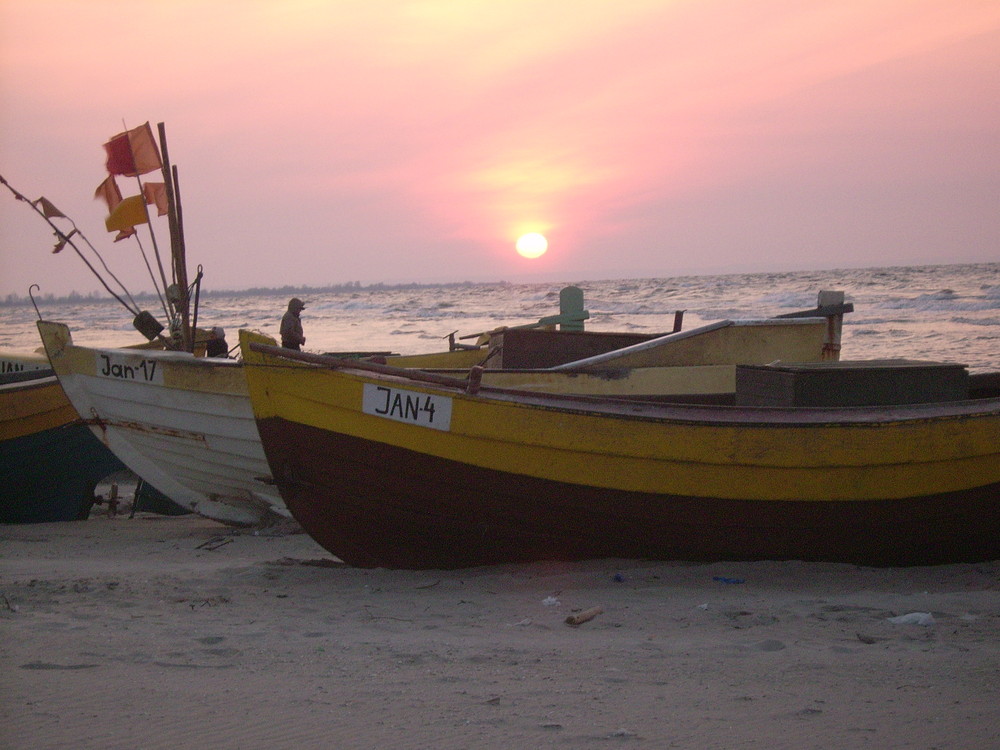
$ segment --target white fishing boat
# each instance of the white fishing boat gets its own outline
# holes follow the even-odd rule
[[[95,434],[130,470],[181,506],[206,517],[231,525],[265,525],[290,515],[275,488],[260,479],[270,475],[251,409],[245,377],[240,363],[231,359],[198,357],[186,352],[81,347],[74,345],[68,326],[39,320],[38,327],[52,366],[70,402]]]
[[[55,250],[71,247],[107,290],[133,315],[133,324],[148,340],[147,348],[91,348],[75,346],[67,325],[39,320],[38,326],[48,359],[72,408],[100,441],[132,472],[182,508],[230,525],[259,525],[289,515],[276,491],[256,479],[269,474],[250,408],[245,378],[239,363],[224,357],[195,356],[225,337],[198,335],[197,316],[202,270],[192,282],[188,277],[175,168],[168,161],[164,124],[159,125],[160,144],[155,142],[149,122],[114,136],[105,144],[107,176],[94,195],[105,200],[110,213],[105,222],[107,230],[119,232],[118,240],[135,234],[136,226],[147,225],[155,253],[156,271],[146,261],[167,321],[166,326],[138,305],[73,221],[45,199],[31,201],[3,180],[14,196],[33,208],[53,229],[59,242]],[[148,206],[155,204],[168,223],[170,238],[170,279],[162,264]],[[138,177],[147,173],[164,181],[140,183],[139,194],[123,198],[115,176]]]

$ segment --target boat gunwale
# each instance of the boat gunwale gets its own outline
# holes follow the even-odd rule
[[[644,341],[615,350],[556,365],[549,369],[556,371],[572,371],[577,369],[584,370],[631,355],[654,350],[675,342],[695,338],[724,329],[733,327],[737,328],[807,326],[817,327],[826,325],[826,318],[818,316],[791,318],[758,318],[724,319],[686,330],[669,332]]]
[[[58,378],[55,372],[51,369],[34,371],[40,373],[40,377],[27,378],[20,380],[16,380],[9,382],[0,383],[0,394],[5,394],[9,392],[21,392],[33,389],[48,387],[58,382]]]
[[[98,353],[104,353],[149,359],[182,365],[233,367],[238,367],[243,363],[239,360],[220,357],[197,356],[189,352],[153,349],[147,350],[124,347],[91,347],[86,345],[71,343],[66,347],[66,351],[73,349]]]
[[[252,341],[247,343],[252,351],[305,365],[348,372],[353,370],[375,379],[400,381],[415,387],[442,388],[454,391],[453,396],[473,398],[487,397],[497,401],[521,403],[534,408],[645,421],[693,423],[723,426],[774,427],[874,425],[948,418],[959,419],[1000,417],[1000,397],[973,398],[957,401],[891,405],[835,407],[739,406],[715,404],[662,403],[622,398],[575,394],[547,393],[484,385],[471,389],[472,381],[421,370],[404,369],[381,364],[308,353]],[[247,367],[270,366],[243,361]]]

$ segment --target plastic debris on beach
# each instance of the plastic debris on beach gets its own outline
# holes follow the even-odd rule
[[[889,622],[898,625],[911,625],[930,626],[935,625],[935,620],[932,614],[928,612],[914,612],[903,615],[887,618]]]

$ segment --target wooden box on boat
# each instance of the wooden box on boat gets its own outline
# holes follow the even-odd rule
[[[965,364],[893,359],[887,360],[848,361],[813,363],[777,363],[769,365],[741,365],[736,368],[736,406],[798,406],[829,407],[874,406],[959,401],[968,398],[969,376]]]
[[[548,330],[536,328],[511,328],[492,335],[489,348],[499,350],[490,360],[490,366],[497,369],[548,368],[610,352],[658,338],[661,334],[647,334],[611,332]]]

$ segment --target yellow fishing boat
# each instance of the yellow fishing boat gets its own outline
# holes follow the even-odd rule
[[[703,560],[799,559],[881,565],[927,564],[995,558],[1000,554],[1000,398],[968,399],[968,382],[956,378],[959,399],[914,403],[826,407],[672,405],[531,393],[482,386],[473,375],[466,380],[293,352],[269,345],[242,331],[241,344],[254,414],[272,475],[292,514],[316,541],[350,565],[413,568],[448,568],[530,560],[616,557]],[[913,363],[813,364],[816,372],[851,378],[858,372],[897,379],[925,369]]]

